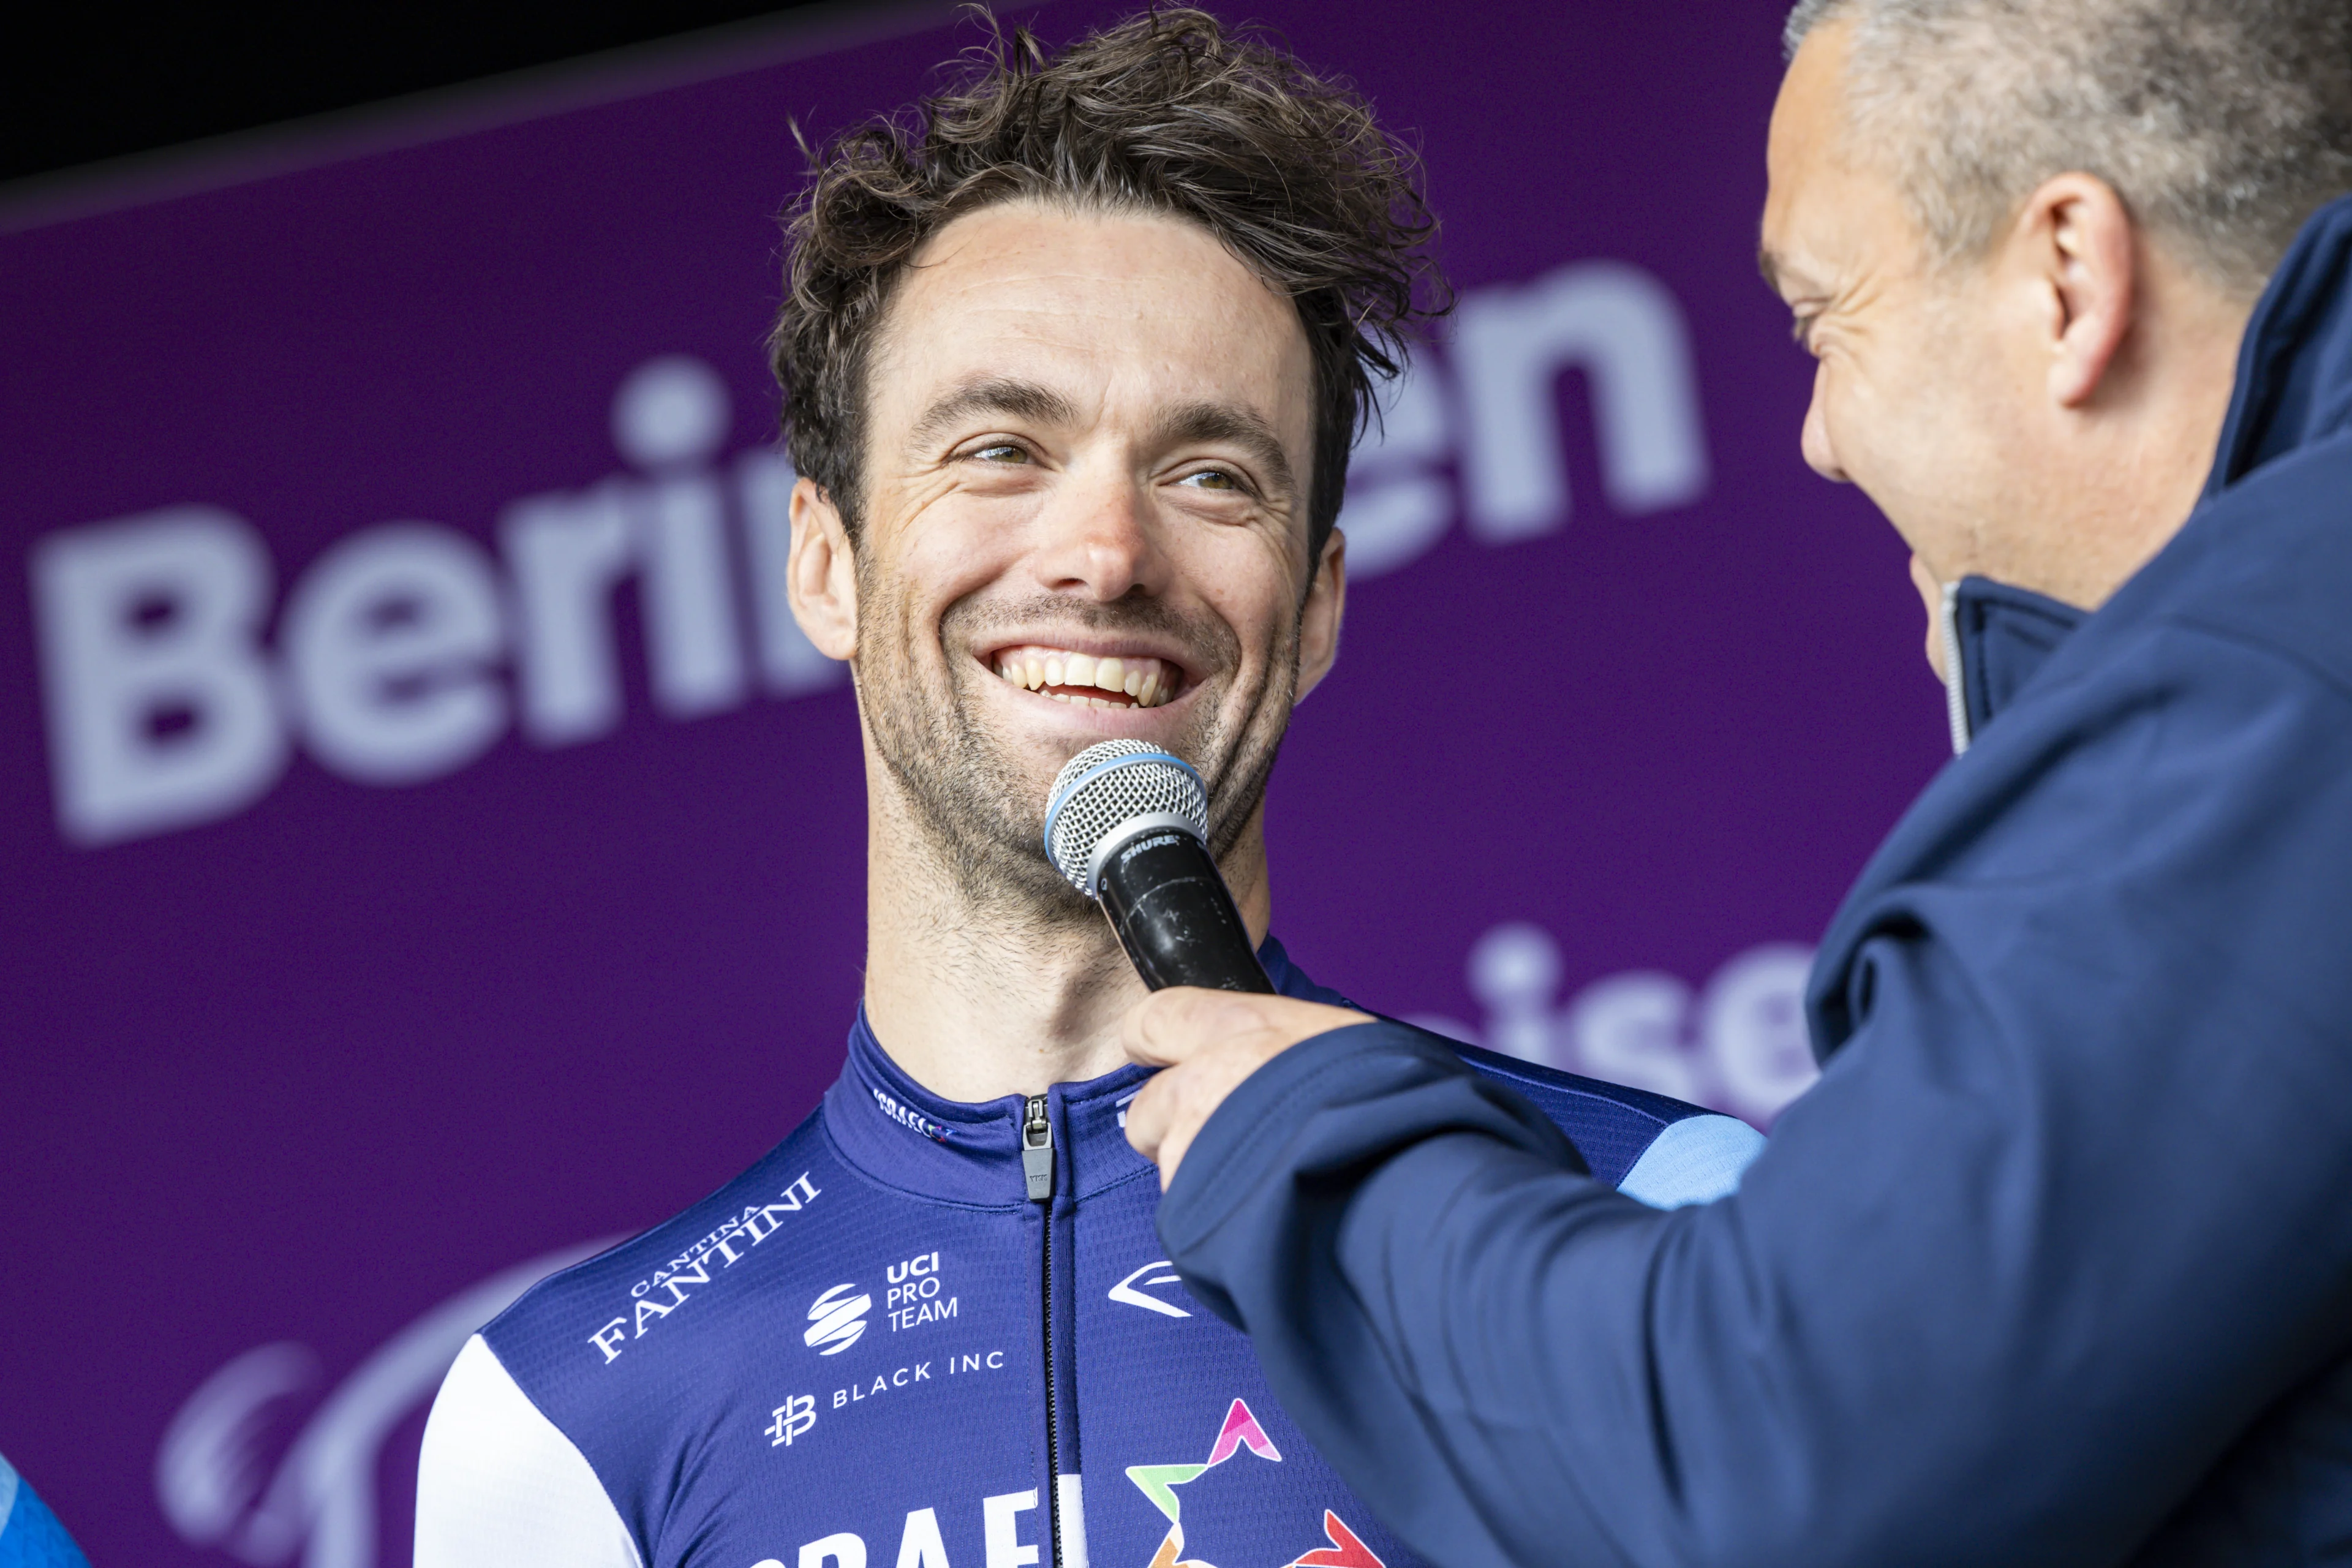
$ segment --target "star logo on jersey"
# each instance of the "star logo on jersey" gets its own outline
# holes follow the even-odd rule
[[[1243,1398],[1234,1399],[1205,1463],[1130,1466],[1126,1473],[1171,1522],[1169,1531],[1151,1560],[1150,1568],[1216,1568],[1212,1564],[1183,1557],[1182,1504],[1174,1489],[1196,1480],[1245,1448],[1259,1459],[1279,1463],[1283,1458]],[[1285,1568],[1385,1568],[1385,1564],[1329,1510],[1323,1516],[1328,1544],[1296,1558]]]
[[[1384,1563],[1349,1530],[1336,1513],[1327,1509],[1323,1522],[1328,1546],[1311,1551],[1294,1560],[1286,1568],[1385,1568]]]

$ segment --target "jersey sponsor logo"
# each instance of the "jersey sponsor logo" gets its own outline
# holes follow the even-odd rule
[[[790,1445],[812,1430],[817,1420],[814,1396],[811,1394],[788,1396],[787,1402],[772,1411],[772,1424],[766,1430],[771,1438],[771,1447]]]
[[[1024,1520],[1039,1510],[1039,1491],[1035,1489],[982,1498],[981,1505],[982,1543],[987,1568],[1013,1568],[1038,1563],[1051,1545],[1043,1530],[1044,1520]],[[762,1558],[753,1568],[867,1568],[870,1554],[865,1537],[845,1530],[802,1544],[791,1563],[781,1557]],[[937,1507],[924,1507],[906,1513],[895,1561],[898,1568],[949,1568],[948,1552]],[[1060,1477],[1066,1548],[1071,1545],[1073,1516],[1077,1512],[1076,1476]],[[1074,1531],[1080,1547],[1071,1560],[1083,1563],[1083,1523]],[[1035,1537],[1024,1542],[1024,1531]],[[877,1543],[887,1545],[886,1534]]]
[[[774,1203],[749,1205],[686,1248],[653,1275],[631,1287],[635,1308],[630,1314],[614,1318],[588,1338],[609,1366],[629,1343],[682,1306],[694,1291],[711,1282],[711,1259],[718,1257],[722,1272],[777,1231],[784,1215],[798,1213],[822,1194],[805,1172],[786,1186]]]
[[[1178,1319],[1190,1318],[1190,1311],[1147,1293],[1150,1288],[1181,1283],[1180,1277],[1173,1272],[1153,1273],[1171,1268],[1169,1260],[1160,1258],[1139,1268],[1112,1287],[1107,1294],[1110,1300]]]
[[[822,1293],[807,1310],[811,1326],[804,1332],[804,1342],[824,1355],[835,1355],[850,1348],[861,1338],[866,1327],[865,1316],[873,1303],[870,1294],[845,1295],[858,1289],[854,1283],[843,1283]]]
[[[930,1322],[945,1321],[958,1317],[958,1297],[943,1294],[939,1252],[934,1251],[891,1266],[887,1273],[885,1305],[893,1332]]]
[[[1182,1503],[1175,1489],[1195,1480],[1245,1449],[1259,1459],[1280,1464],[1282,1456],[1244,1399],[1234,1398],[1205,1462],[1129,1467],[1126,1474],[1169,1521],[1169,1531],[1150,1562],[1150,1568],[1185,1568]],[[1285,1568],[1385,1568],[1385,1564],[1346,1525],[1335,1512],[1327,1509],[1323,1519],[1327,1543],[1289,1561]]]
[[[871,1090],[877,1107],[885,1116],[902,1126],[935,1142],[946,1144],[952,1137],[952,1130],[946,1124],[928,1117],[898,1100],[878,1087]]]
[[[949,1355],[943,1362],[928,1360],[901,1367],[835,1391],[831,1402],[833,1409],[843,1409],[890,1392],[910,1388],[943,1378],[1004,1370],[1006,1359],[1004,1351],[995,1350],[981,1352],[960,1352]]]

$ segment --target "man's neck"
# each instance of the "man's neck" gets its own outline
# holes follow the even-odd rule
[[[2233,390],[2237,356],[2252,303],[2222,294],[2151,248],[2143,270],[2136,325],[2094,405],[2071,418],[2064,454],[2047,465],[2053,481],[2041,493],[2027,493],[1998,526],[2009,535],[1976,571],[2095,611],[2171,541],[2186,521],[2206,482]]]
[[[1126,1062],[1118,1039],[1120,1018],[1147,994],[1106,921],[1097,914],[1077,921],[1044,919],[1015,892],[976,893],[914,823],[887,769],[869,767],[868,951],[863,995],[867,1019],[882,1048],[921,1086],[950,1100],[974,1103],[1104,1076]],[[1253,942],[1264,942],[1269,911],[1261,815],[1255,813],[1223,867]]]

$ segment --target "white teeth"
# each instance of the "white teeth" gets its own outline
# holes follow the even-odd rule
[[[1172,701],[1184,680],[1181,673],[1163,660],[1150,657],[1098,656],[1040,647],[1007,649],[998,654],[997,673],[1012,684],[1064,700],[1107,708],[1150,708]],[[1065,687],[1110,693],[1107,699],[1046,689]]]

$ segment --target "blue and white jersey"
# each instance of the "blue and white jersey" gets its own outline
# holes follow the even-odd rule
[[[1126,1142],[1123,1109],[1147,1079],[1142,1068],[978,1105],[944,1101],[913,1083],[882,1050],[859,1016],[843,1074],[806,1121],[740,1177],[668,1223],[541,1283],[467,1343],[439,1394],[425,1437],[417,1518],[417,1568],[1174,1568],[1178,1563],[1356,1568],[1417,1563],[1309,1447],[1271,1396],[1248,1340],[1189,1299],[1156,1237],[1157,1171]],[[1742,1123],[1666,1100],[1465,1049],[1475,1066],[1528,1095],[1567,1131],[1599,1177],[1656,1206],[1702,1202],[1729,1192],[1762,1140]],[[1261,956],[1286,994],[1337,1004],[1269,941]]]

